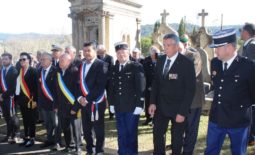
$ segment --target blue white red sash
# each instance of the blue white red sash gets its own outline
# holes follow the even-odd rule
[[[51,93],[46,83],[45,76],[43,70],[41,72],[41,88],[43,93],[46,97],[47,98],[51,101],[53,101],[53,98]]]
[[[81,64],[80,69],[80,88],[84,97],[86,97],[89,93],[88,87],[85,81],[85,77],[84,72],[85,74],[86,63],[82,63],[84,64]]]
[[[74,105],[75,99],[75,97],[73,95],[66,86],[60,74],[61,73],[57,73],[58,84],[62,92],[69,102],[73,105]]]
[[[98,108],[98,104],[102,102],[106,99],[106,95],[105,91],[96,99],[97,100],[93,102],[91,106],[91,121],[97,120],[99,119]],[[81,64],[80,71],[80,88],[84,97],[85,97],[89,94],[89,90],[85,80],[85,74],[84,76],[86,65],[86,63],[82,63],[84,64]],[[96,106],[96,112],[94,116],[95,108]]]
[[[6,92],[8,88],[7,87],[7,86],[3,72],[3,68],[1,71],[0,83],[2,91],[2,92]]]
[[[102,102],[106,99],[106,91],[104,91],[103,94],[102,94],[96,99],[97,100],[93,102],[91,106],[91,112],[92,110],[91,117],[91,121],[97,120],[96,121],[99,119],[98,106],[98,104]],[[94,117],[95,108],[96,106],[96,112]]]

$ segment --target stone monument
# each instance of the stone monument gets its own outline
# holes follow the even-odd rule
[[[129,44],[130,48],[140,47],[140,32],[141,14],[140,9],[142,6],[134,0],[68,0],[71,4],[69,17],[72,19],[72,34],[73,44],[77,49],[81,49],[84,42],[87,41],[96,41],[100,44],[104,44],[108,52],[109,53],[114,56],[115,55],[114,48],[114,43],[121,41],[125,41]]]
[[[157,31],[158,32],[153,33],[152,35],[154,46],[158,47],[160,50],[161,52],[163,49],[162,40],[164,35],[169,33],[173,33],[178,35],[178,32],[171,27],[166,23],[166,17],[170,14],[165,11],[167,10],[164,10],[163,13],[159,14],[162,16],[160,25]]]

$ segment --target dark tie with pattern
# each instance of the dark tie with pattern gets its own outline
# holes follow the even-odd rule
[[[228,65],[228,62],[227,64],[225,61],[224,66],[223,72],[226,73],[226,72],[228,68],[227,69]]]
[[[163,77],[165,78],[166,77],[169,70],[170,65],[171,61],[170,59],[167,59],[167,62],[164,68],[163,73]]]

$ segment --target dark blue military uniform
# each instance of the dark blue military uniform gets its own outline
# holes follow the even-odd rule
[[[129,61],[124,65],[123,69],[119,70],[121,68],[118,62],[112,69],[110,75],[110,82],[109,87],[108,98],[110,106],[114,106],[116,119],[116,123],[118,134],[118,146],[119,144],[118,154],[129,154],[136,155],[138,151],[138,140],[137,138],[138,130],[139,114],[134,114],[135,109],[144,107],[143,106],[144,101],[143,97],[143,93],[145,85],[144,73],[142,65],[135,62]]]
[[[230,139],[231,147],[231,153],[235,155],[246,155],[246,150],[248,134],[248,127],[251,122],[251,107],[255,100],[255,64],[251,61],[246,58],[237,55],[236,48],[236,34],[235,29],[226,29],[215,32],[213,36],[213,44],[209,46],[216,49],[215,51],[218,58],[214,58],[211,62],[211,66],[212,84],[214,92],[214,96],[212,105],[210,111],[208,127],[207,138],[207,146],[205,151],[205,155],[216,155],[220,154],[221,148],[227,134]]]
[[[216,58],[213,59],[211,63],[212,73],[212,80],[214,88],[214,97],[210,113],[210,117],[209,121],[216,123],[221,127],[228,128],[236,128],[247,127],[250,123],[251,113],[250,108],[255,98],[255,66],[252,62],[241,56],[237,56],[225,74],[224,74],[222,65],[222,61],[221,61]]]

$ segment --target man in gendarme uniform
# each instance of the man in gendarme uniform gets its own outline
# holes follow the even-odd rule
[[[229,135],[231,146],[231,151],[233,155],[246,155],[246,150],[248,134],[248,128],[251,122],[251,106],[255,101],[255,64],[251,61],[245,58],[238,55],[237,52],[236,33],[235,29],[226,29],[215,32],[212,37],[213,39],[213,44],[209,47],[215,48],[215,52],[218,57],[211,60],[211,73],[213,85],[214,92],[214,96],[212,104],[210,111],[208,128],[207,139],[207,147],[204,155],[219,155],[221,150],[222,145],[227,134]]]

